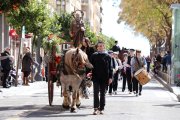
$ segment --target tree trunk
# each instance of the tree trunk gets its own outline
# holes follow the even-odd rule
[[[167,36],[166,46],[165,44],[165,46],[167,51],[171,51],[171,42],[172,30],[170,30]]]
[[[35,76],[35,80],[38,81],[42,81],[41,68],[42,59],[40,55],[41,42],[42,42],[41,38],[39,35],[38,38],[36,50],[36,59],[38,63],[39,64],[37,68],[37,72]]]
[[[22,39],[22,34],[20,31],[20,35],[21,37],[18,39],[20,39],[19,48],[18,57],[16,70],[16,74],[15,87],[17,87],[18,83],[18,74],[20,62],[21,52],[21,47]],[[21,31],[22,31],[22,26],[20,30]]]
[[[33,59],[35,59],[34,56],[34,44],[36,37],[36,35],[34,35],[32,43],[32,47],[31,51]],[[31,81],[33,84],[34,78],[34,70],[35,68],[33,64],[32,68],[31,77]]]

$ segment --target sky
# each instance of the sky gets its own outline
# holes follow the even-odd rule
[[[118,18],[118,14],[120,10],[119,5],[119,4],[121,0],[102,0],[103,11],[102,20],[103,18],[102,27],[102,33],[110,37],[112,37],[119,41],[118,42],[118,43],[121,48],[123,47],[128,48],[139,49],[142,51],[142,55],[146,56],[150,54],[150,47],[149,42],[146,38],[141,35],[135,35],[132,29],[128,26],[123,23],[118,24],[117,22]]]

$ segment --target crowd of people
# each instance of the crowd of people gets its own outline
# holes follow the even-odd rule
[[[172,65],[171,60],[171,56],[172,58],[170,51],[167,51],[163,56],[160,54],[155,55],[152,60],[153,64],[153,72],[156,74],[158,74],[158,71],[160,71],[164,72],[168,74],[170,74],[171,68],[171,63]]]
[[[134,76],[135,72],[142,68],[147,69],[147,63],[152,62],[141,56],[141,51],[139,50],[130,49],[126,51],[122,54],[124,56],[119,56],[122,51],[118,45],[118,41],[115,41],[115,45],[110,49],[112,50],[106,50],[104,42],[100,41],[94,46],[96,47],[92,47],[88,38],[84,38],[82,44],[81,49],[85,52],[86,52],[90,61],[93,66],[92,73],[93,90],[94,102],[94,110],[93,114],[95,115],[99,114],[103,114],[106,102],[105,98],[106,94],[112,95],[113,94],[115,95],[119,93],[117,93],[118,85],[118,81],[122,79],[122,92],[125,92],[126,87],[126,83],[130,95],[131,94],[135,94],[135,96],[143,95],[142,94],[142,86]]]

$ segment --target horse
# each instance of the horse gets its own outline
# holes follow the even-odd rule
[[[86,67],[92,69],[93,67],[91,63],[89,62],[87,54],[80,49],[78,48],[71,48],[65,53],[64,60],[64,69],[65,70],[61,71],[60,79],[62,90],[62,94],[64,98],[63,101],[62,106],[65,108],[69,108],[70,106],[70,111],[72,112],[76,112],[76,109],[78,105],[79,107],[81,103],[80,100],[80,86],[83,80],[86,76],[86,72],[85,69]]]

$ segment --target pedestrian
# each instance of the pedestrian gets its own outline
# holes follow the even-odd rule
[[[108,53],[111,57],[112,61],[111,67],[112,65],[113,70],[113,74],[112,77],[113,75],[113,79],[112,84],[111,82],[108,86],[107,84],[107,88],[109,95],[112,95],[113,86],[114,76],[118,69],[118,65],[112,50],[108,51]]]
[[[123,67],[121,71],[122,79],[123,77],[122,82],[122,92],[124,92],[126,88],[126,82],[127,84],[128,85],[130,85],[128,83],[127,79],[126,68],[131,66],[127,64],[128,60],[128,53],[124,53],[123,56],[124,57],[123,60]],[[128,87],[129,90],[129,86]]]
[[[9,75],[10,70],[13,68],[13,60],[11,56],[10,55],[10,48],[9,47],[5,48],[5,49],[3,53],[1,53],[2,58],[1,56],[2,59],[1,60],[2,74],[3,72],[2,82],[3,88],[8,88],[11,86],[8,84],[8,80],[7,79]]]
[[[118,41],[115,41],[115,45],[112,47],[112,51],[115,52],[119,52],[120,54],[121,50],[119,44],[118,46]]]
[[[50,55],[49,57],[48,52],[44,52],[43,65],[44,63],[45,71],[45,79],[47,83],[48,81],[48,75],[49,65],[48,67],[50,60]]]
[[[90,41],[88,37],[85,37],[82,42],[81,50],[85,52],[87,54],[89,61],[91,57],[91,56],[95,51],[94,47],[92,46]]]
[[[139,69],[144,68],[145,70],[146,66],[146,62],[145,58],[141,56],[141,50],[136,50],[136,53],[135,58],[134,56],[131,60],[131,72],[133,83],[133,91],[135,91],[136,96],[143,94],[141,93],[142,91],[142,86],[134,76],[134,75]]]
[[[134,56],[134,54],[135,50],[133,49],[129,49],[129,53],[127,59],[127,63],[124,63],[125,67],[125,72],[127,80],[127,83],[129,94],[133,93],[132,92],[133,87],[132,84],[131,67],[131,60]],[[125,87],[126,87],[125,81],[124,81],[122,89],[122,93],[123,92],[125,91]]]
[[[148,74],[150,70],[150,66],[151,60],[150,56],[148,56],[146,57],[147,69]]]
[[[91,43],[88,37],[85,37],[83,40],[81,48],[82,52],[83,51],[87,54],[89,61],[92,55],[95,51],[95,50],[91,45]],[[84,98],[89,99],[88,94],[88,89],[86,85],[82,85],[83,97],[86,97]],[[87,75],[91,70],[87,68],[86,73]],[[86,82],[81,82],[84,83]]]
[[[167,73],[170,77],[171,75],[171,63],[172,65],[171,60],[171,52],[169,51],[167,51],[166,59]],[[168,79],[168,83],[170,83],[171,82],[169,78]]]
[[[93,66],[92,73],[93,88],[94,98],[94,110],[93,114],[95,115],[99,114],[97,113],[103,114],[104,109],[106,101],[105,103],[105,100],[106,86],[111,83],[112,83],[112,73],[113,71],[111,65],[111,58],[107,53],[105,50],[105,44],[103,42],[99,41],[96,46],[97,48],[97,52],[94,53],[91,57],[90,61]],[[99,94],[100,92],[100,96],[99,98]]]
[[[81,17],[79,13],[75,12],[73,12],[73,16],[74,18],[71,23],[70,28],[70,36],[71,36],[73,40],[73,44],[75,48],[78,47],[80,47],[80,45],[82,42],[84,36],[85,28],[83,20],[83,18],[82,18],[84,13],[83,12],[82,10],[81,13]]]
[[[166,59],[167,54],[165,54],[162,59],[162,70],[163,72],[167,72],[167,68]]]
[[[30,52],[30,48],[28,46],[26,49],[26,52],[24,56],[23,55],[22,64],[22,70],[21,70],[23,73],[23,84],[22,85],[30,86],[29,85],[29,78],[28,78],[32,70],[32,64],[38,64],[36,63],[35,63]]]
[[[118,83],[118,81],[120,78],[121,69],[123,68],[122,63],[118,56],[119,53],[117,52],[113,52],[114,56],[115,59],[117,63],[116,68],[116,70],[113,76],[113,80],[112,84],[113,92],[116,96],[117,93]]]

